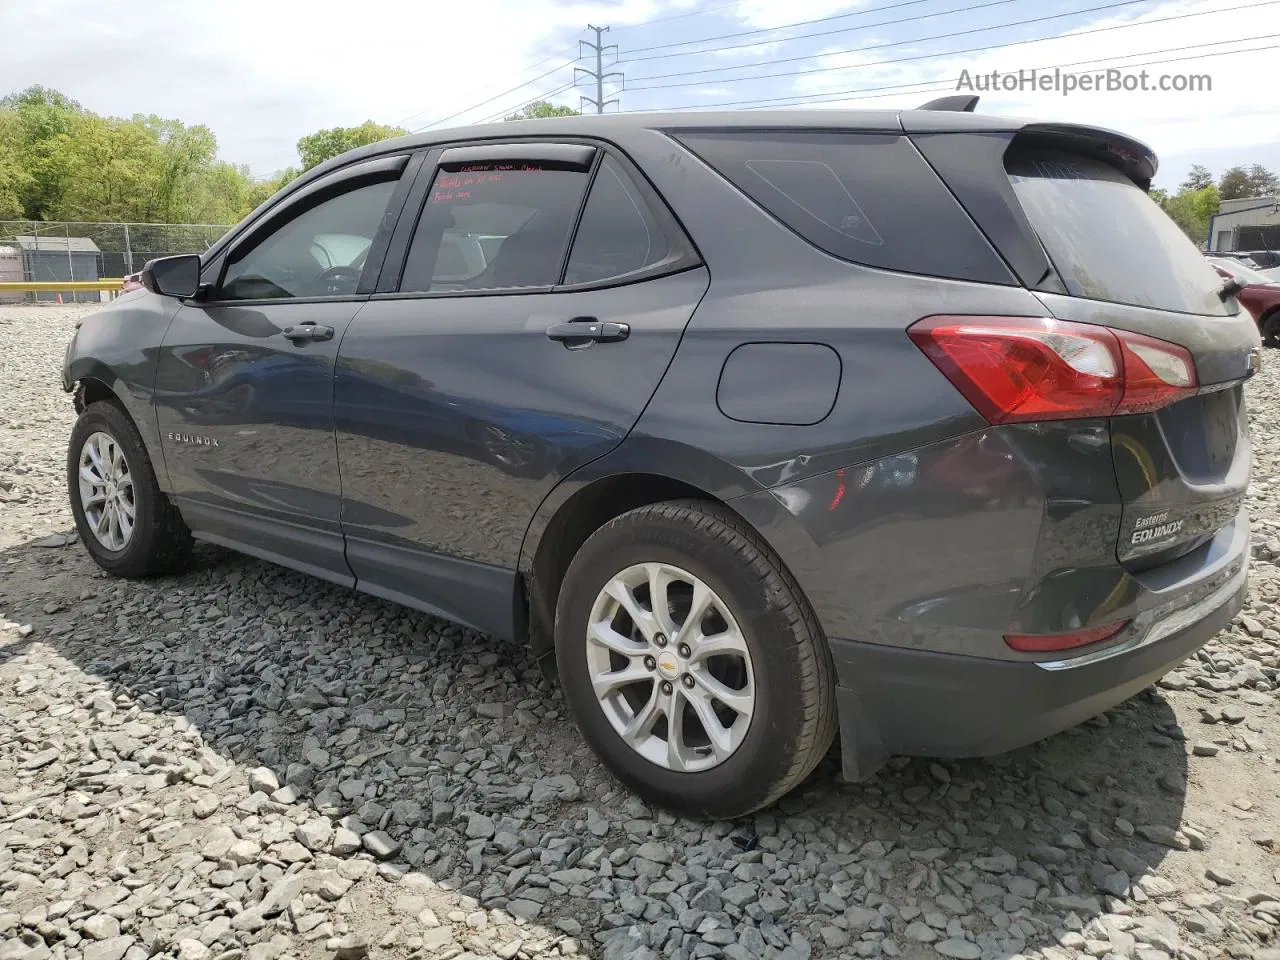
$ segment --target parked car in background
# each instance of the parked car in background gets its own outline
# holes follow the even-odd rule
[[[1249,257],[1259,269],[1271,269],[1280,267],[1280,251],[1270,250],[1249,251]]]
[[[123,278],[120,293],[126,293],[140,288],[142,287],[140,272],[127,275]]]
[[[1213,257],[1208,260],[1222,277],[1234,279],[1243,285],[1236,297],[1255,319],[1264,342],[1268,346],[1280,346],[1280,283],[1274,275],[1276,271],[1266,272],[1249,267],[1237,260]]]
[[[1261,358],[1258,329],[1202,255],[1147,194],[1157,161],[1146,145],[1106,129],[927,110],[621,114],[437,130],[363,147],[305,172],[204,254],[151,261],[139,293],[118,299],[72,336],[62,378],[79,414],[68,445],[67,488],[81,541],[103,570],[128,578],[177,570],[201,538],[520,643],[556,674],[584,739],[618,778],[652,802],[690,815],[730,818],[770,805],[806,778],[839,736],[844,775],[864,780],[895,754],[958,757],[1002,753],[1092,717],[1149,687],[1233,620],[1247,593],[1249,452],[1243,393]]]
[[[1251,254],[1246,252],[1228,251],[1210,251],[1205,254],[1210,257],[1229,260],[1241,263],[1251,268],[1257,269],[1258,265],[1252,258]]]

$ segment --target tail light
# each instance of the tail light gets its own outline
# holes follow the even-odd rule
[[[1126,620],[1121,622],[1055,634],[1011,634],[1004,637],[1006,644],[1013,649],[1022,652],[1041,653],[1060,652],[1102,642],[1119,634],[1132,621]]]
[[[1106,327],[1047,318],[979,316],[935,316],[919,321],[907,331],[912,340],[991,424],[1112,416],[1152,411],[1198,392],[1198,380],[1193,358],[1184,347],[1154,338]]]

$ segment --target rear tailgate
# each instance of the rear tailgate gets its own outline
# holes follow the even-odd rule
[[[978,220],[985,224],[1009,263],[1043,303],[1047,316],[1137,333],[1186,348],[1194,362],[1199,392],[1153,411],[1110,418],[1112,456],[1123,504],[1117,547],[1117,558],[1129,569],[1146,569],[1192,551],[1238,515],[1249,479],[1250,449],[1242,386],[1261,360],[1260,340],[1255,323],[1234,299],[1219,296],[1223,281],[1184,234],[1145,193],[1156,159],[1144,145],[1108,131],[1063,125],[1025,125],[1013,132],[975,137],[923,130],[913,139]],[[984,151],[987,163],[980,175],[976,161]]]
[[[1200,393],[1151,413],[1114,417],[1110,421],[1112,455],[1123,504],[1117,551],[1120,561],[1135,571],[1165,562],[1191,551],[1232,520],[1240,510],[1249,480],[1251,455],[1242,383],[1251,373],[1257,350],[1256,328],[1248,316],[1202,317],[1139,309],[1052,294],[1038,294],[1050,314],[1060,319],[1099,324],[1154,336],[1186,347],[1195,359],[1201,386]]]

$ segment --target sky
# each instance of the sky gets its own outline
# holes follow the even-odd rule
[[[296,162],[295,142],[316,129],[373,120],[414,129],[451,127],[500,117],[536,97],[592,111],[578,93],[594,96],[594,82],[573,88],[574,66],[594,66],[594,53],[575,63],[588,24],[607,27],[608,69],[626,75],[605,88],[610,110],[783,107],[908,108],[954,92],[965,75],[980,97],[979,112],[1096,124],[1122,131],[1150,143],[1162,160],[1156,184],[1175,188],[1195,162],[1219,173],[1229,165],[1259,163],[1280,171],[1280,104],[1273,77],[1280,54],[1280,0],[599,0],[484,0],[475,4],[397,0],[217,0],[134,0],[126,9],[92,0],[0,0],[0,95],[37,83],[57,89],[105,115],[155,114],[208,125],[218,137],[220,156],[263,177]],[[1144,68],[1153,87],[1163,75],[1207,75],[1210,91],[976,90],[983,75],[1055,68],[1074,73],[1116,69],[1136,81]]]

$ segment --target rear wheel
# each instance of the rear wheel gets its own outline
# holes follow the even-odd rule
[[[1262,317],[1259,326],[1264,345],[1270,347],[1280,347],[1280,309],[1276,309]]]
[[[584,737],[608,769],[647,800],[687,815],[731,818],[770,805],[799,783],[825,755],[835,733],[834,681],[830,653],[811,609],[781,562],[743,521],[721,506],[695,501],[675,501],[638,508],[610,521],[587,540],[569,567],[557,605],[555,636],[558,667],[567,700]]]
[[[139,577],[170,572],[182,567],[190,554],[192,539],[179,513],[158,487],[154,470],[134,423],[117,405],[107,400],[90,404],[79,417],[72,432],[67,461],[69,497],[79,536],[94,560],[106,571],[121,577]]]

